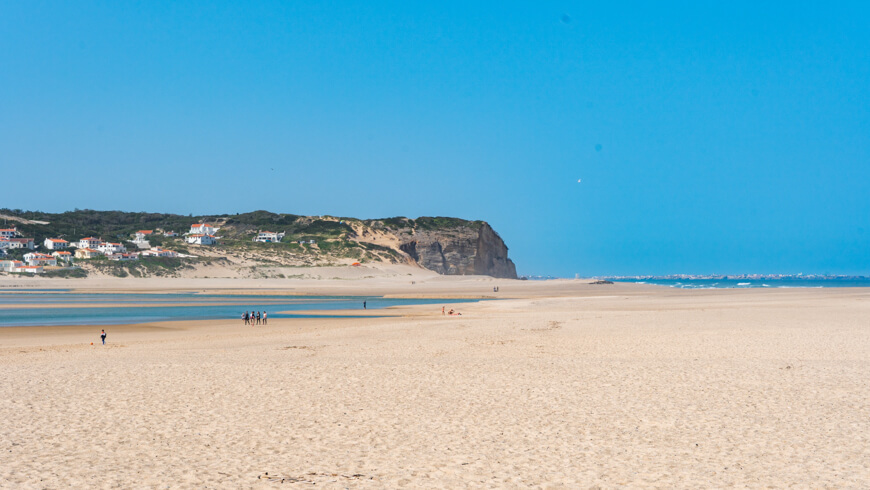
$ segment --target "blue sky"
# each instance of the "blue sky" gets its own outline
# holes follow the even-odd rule
[[[700,3],[439,2],[226,2],[0,2],[0,174],[5,185],[0,206],[57,212],[79,208],[207,214],[257,210],[362,217],[439,215],[488,220],[506,241],[520,273],[559,275],[769,272],[870,273],[870,9],[865,2]]]

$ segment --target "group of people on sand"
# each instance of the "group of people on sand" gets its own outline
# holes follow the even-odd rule
[[[267,324],[267,312],[263,310],[262,315],[260,311],[254,312],[255,311],[248,312],[246,311],[242,316],[245,325],[255,325],[263,324]]]

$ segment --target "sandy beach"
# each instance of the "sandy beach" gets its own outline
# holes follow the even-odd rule
[[[0,328],[0,450],[0,486],[7,488],[488,488],[740,487],[859,488],[870,486],[870,291],[864,289],[682,290],[630,284],[590,285],[583,281],[511,281],[477,277],[445,277],[424,273],[408,277],[392,272],[375,277],[313,281],[258,281],[206,279],[30,280],[6,286],[140,292],[177,290],[454,297],[497,297],[501,300],[452,305],[462,316],[441,316],[441,305],[411,306],[364,312],[373,318],[274,319],[267,326],[247,327],[236,321],[171,322],[107,327],[109,345],[99,346],[99,326]]]

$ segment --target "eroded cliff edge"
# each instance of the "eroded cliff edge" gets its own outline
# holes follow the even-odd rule
[[[399,248],[419,265],[427,269],[446,275],[487,275],[499,278],[517,278],[515,265],[508,256],[508,247],[487,222],[464,222],[432,229],[416,226],[403,228],[396,233],[400,243]]]

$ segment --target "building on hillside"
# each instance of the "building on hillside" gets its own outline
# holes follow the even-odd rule
[[[173,231],[164,231],[163,234],[164,237],[178,237],[178,233],[177,233]]]
[[[40,274],[44,272],[43,266],[21,266],[14,269],[10,272],[27,273],[36,274]]]
[[[207,223],[198,223],[192,225],[190,230],[188,234],[191,235],[195,234],[206,235],[213,235],[219,229]]]
[[[14,228],[0,229],[0,238],[9,238],[20,237],[20,234],[17,229],[17,228],[12,227]]]
[[[257,242],[272,243],[280,242],[285,235],[285,231],[280,233],[267,231],[260,231],[253,241]]]
[[[109,260],[118,261],[124,261],[139,260],[139,255],[136,253],[111,253],[106,255]]]
[[[96,249],[104,242],[100,238],[90,237],[86,237],[88,238],[83,238],[78,241],[77,247],[83,249]]]
[[[12,248],[11,243],[8,238],[0,238],[0,250],[4,250],[5,251],[7,249]]]
[[[30,266],[56,266],[57,262],[55,257],[49,255],[38,253],[28,253],[23,256],[25,262]]]
[[[78,248],[75,253],[75,259],[90,259],[102,256],[103,254],[97,250],[92,249],[88,248]]]
[[[0,260],[0,271],[7,272],[13,272],[13,269],[26,265],[22,262],[17,260]]]
[[[170,250],[163,249],[159,247],[154,247],[149,250],[146,250],[140,253],[144,256],[157,257],[168,257],[172,258],[178,256],[177,252]]]
[[[18,260],[4,260],[0,262],[0,271],[6,272],[39,274],[43,272],[43,266],[29,266]]]
[[[1,240],[5,242],[5,248],[14,249],[28,249],[33,250],[35,247],[33,238],[6,238]]]
[[[99,251],[106,255],[112,254],[123,253],[127,252],[127,249],[121,243],[105,242],[96,247]]]
[[[50,238],[46,238],[44,242],[45,248],[49,250],[61,250],[66,248],[70,245],[66,240]]]
[[[205,245],[213,245],[217,243],[216,239],[213,235],[207,234],[192,234],[187,236],[187,242],[192,244]]]
[[[67,251],[56,251],[51,254],[51,255],[55,257],[57,260],[61,260],[66,262],[70,262],[72,259],[73,254]]]
[[[152,230],[140,230],[135,233],[134,234],[134,241],[141,241],[146,239],[155,232]]]

